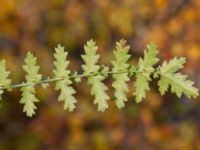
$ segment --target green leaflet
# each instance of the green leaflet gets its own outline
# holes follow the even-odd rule
[[[11,84],[11,80],[9,79],[8,78],[8,77],[10,73],[11,72],[7,71],[7,69],[6,65],[5,60],[1,60],[0,63],[0,89],[2,87],[6,87],[10,85]],[[1,99],[1,95],[3,94],[3,90],[0,90],[0,101]]]
[[[84,74],[97,73],[98,73],[98,72],[100,68],[100,66],[95,64],[98,62],[100,56],[97,53],[96,55],[97,51],[97,47],[96,44],[93,40],[89,40],[91,41],[88,41],[86,45],[84,45],[84,49],[85,55],[81,55],[82,58],[85,63],[86,64],[82,65],[82,68],[84,72]]]
[[[64,102],[64,109],[66,109],[69,111],[73,111],[75,108],[75,103],[77,102],[73,95],[77,92],[70,86],[72,83],[72,82],[69,78],[70,71],[67,69],[69,64],[69,60],[68,62],[67,59],[68,52],[65,52],[63,47],[60,45],[59,45],[55,48],[55,52],[54,56],[55,60],[54,62],[55,68],[53,71],[55,78],[61,79],[63,80],[56,81],[56,85],[55,88],[56,90],[60,90],[60,94],[58,100]]]
[[[33,84],[34,85],[25,86],[20,89],[22,92],[22,97],[20,101],[21,104],[24,104],[23,112],[25,112],[27,116],[31,117],[31,116],[35,114],[35,111],[36,107],[34,103],[39,101],[35,96],[36,90],[35,92],[34,84],[40,82],[42,75],[38,74],[39,68],[36,64],[37,59],[29,51],[25,59],[25,65],[23,65],[23,68],[26,73],[27,73],[25,77],[27,83]]]
[[[144,97],[145,99],[146,93],[146,91],[150,91],[149,83],[151,80],[150,74],[148,73],[137,73],[136,76],[136,80],[134,84],[135,86],[135,91],[134,95],[136,96],[136,103],[137,103],[141,102]]]
[[[128,75],[127,71],[130,65],[127,63],[130,57],[132,57],[128,54],[129,48],[129,46],[126,46],[126,42],[125,40],[121,40],[121,41],[116,43],[116,49],[114,52],[115,59],[116,60],[112,61],[113,68],[112,69],[113,72],[124,72],[126,73],[113,74],[112,76],[115,80],[112,85],[112,86],[114,89],[114,95],[116,99],[115,102],[116,106],[120,109],[126,104],[123,104],[127,101],[126,92],[128,92],[129,91],[126,82],[130,80],[128,76]]]
[[[147,45],[147,48],[144,53],[144,58],[142,59],[141,57],[139,60],[138,68],[138,72],[136,74],[136,80],[134,86],[135,84],[135,92],[133,93],[136,97],[136,101],[137,103],[141,102],[144,97],[145,99],[146,94],[147,93],[145,92],[150,90],[149,86],[149,82],[152,80],[150,76],[156,70],[152,67],[160,60],[157,57],[158,52],[157,47],[155,44],[151,43],[152,44]]]
[[[186,62],[185,58],[182,57],[178,59],[178,58],[175,57],[167,63],[166,61],[164,62],[160,68],[160,79],[158,83],[160,93],[163,95],[165,94],[169,87],[170,85],[171,87],[171,92],[176,94],[179,97],[183,96],[181,95],[183,94],[190,98],[190,97],[194,97],[195,98],[199,95],[198,91],[199,90],[192,85],[194,84],[192,81],[188,80],[186,75],[182,75],[181,73],[176,73],[179,69],[183,68],[184,63]]]
[[[35,90],[34,86],[27,86],[23,87],[19,90],[22,91],[22,97],[20,101],[21,104],[24,104],[23,111],[24,112],[25,112],[28,117],[32,117],[35,113],[35,111],[36,107],[34,103],[36,102],[40,102],[39,101],[35,96],[36,91]]]
[[[96,54],[97,50],[97,47],[94,41],[92,40],[91,40],[87,42],[87,43],[84,47],[85,55],[81,55],[82,58],[85,63],[82,67],[83,70],[85,75],[95,74],[93,75],[95,76],[88,76],[88,84],[91,85],[91,96],[92,94],[95,98],[94,103],[98,105],[98,111],[105,111],[108,107],[107,101],[109,98],[105,91],[107,90],[107,87],[102,82],[105,78],[106,77],[100,74],[99,75],[100,66],[96,64],[98,61],[99,57],[100,56]],[[96,74],[98,75],[95,75]]]
[[[106,78],[100,75],[98,75],[96,76],[88,77],[88,84],[91,85],[91,95],[94,95],[95,97],[94,104],[97,104],[98,106],[98,111],[103,111],[101,112],[106,111],[104,110],[108,108],[108,106],[107,102],[106,102],[109,98],[105,91],[107,90],[107,87],[101,82]]]

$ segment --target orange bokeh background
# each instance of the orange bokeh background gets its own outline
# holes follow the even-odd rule
[[[38,59],[41,74],[52,76],[54,47],[61,43],[69,52],[70,70],[79,70],[82,63],[80,55],[83,54],[83,46],[90,38],[94,39],[99,47],[98,51],[101,55],[100,62],[108,66],[113,58],[113,50],[115,46],[115,42],[121,39],[126,39],[131,48],[130,52],[132,55],[131,63],[136,63],[139,57],[143,55],[144,49],[146,44],[153,42],[159,46],[159,56],[161,61],[170,59],[176,56],[183,56],[187,58],[187,63],[182,71],[186,74],[195,82],[195,86],[200,87],[200,1],[196,0],[113,0],[42,0],[0,0],[0,59],[5,59],[11,74],[10,76],[15,84],[24,81],[24,73],[21,66],[23,65],[25,56],[28,51],[33,52]],[[93,104],[93,98],[89,94],[90,88],[84,80],[80,85],[73,84],[77,92],[76,97],[78,101],[76,110],[72,112],[63,111],[63,105],[57,101],[58,93],[54,91],[54,83],[46,91],[39,87],[37,89],[37,97],[41,100],[37,105],[36,115],[31,118],[26,117],[22,111],[23,107],[19,102],[21,93],[16,89],[10,92],[5,93],[1,102],[0,115],[0,149],[31,150],[43,149],[54,150],[118,150],[125,149],[153,150],[157,149],[168,150],[187,150],[200,149],[200,105],[199,98],[190,100],[185,97],[177,98],[174,94],[168,93],[164,96],[160,96],[155,80],[151,85],[151,92],[148,92],[146,99],[140,104],[136,104],[131,93],[134,89],[132,80],[129,84],[130,91],[127,95],[129,99],[124,109],[118,110],[111,100],[109,100],[109,109],[103,113],[97,112],[96,105]],[[105,80],[110,89],[108,92],[112,96],[111,84],[112,80]]]

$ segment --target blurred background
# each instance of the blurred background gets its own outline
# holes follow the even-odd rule
[[[69,68],[72,70],[79,70],[82,63],[80,56],[83,52],[83,46],[90,38],[94,39],[99,47],[98,51],[101,55],[100,62],[107,65],[111,65],[110,62],[113,58],[112,52],[115,46],[115,42],[121,39],[126,39],[131,48],[130,52],[132,55],[131,63],[134,64],[143,54],[145,46],[148,42],[153,42],[157,44],[160,52],[159,56],[161,61],[170,59],[175,56],[183,56],[187,58],[187,63],[182,71],[189,75],[190,79],[194,80],[197,87],[200,87],[200,0],[101,0],[8,0],[0,0],[0,59],[6,59],[8,67],[11,72],[10,76],[15,84],[24,80],[24,72],[21,67],[27,51],[32,51],[38,58],[38,63],[41,66],[40,73],[52,76],[54,47],[59,43],[65,46],[69,53],[70,64]],[[200,107],[199,98],[190,100],[185,97],[178,99],[174,94],[168,93],[162,97],[158,92],[155,80],[151,85],[151,92],[148,92],[146,99],[140,104],[136,104],[132,93],[134,89],[132,80],[129,84],[130,92],[126,95],[130,98],[124,109],[118,110],[112,101],[113,100],[109,100],[109,109],[102,113],[97,112],[96,105],[93,104],[93,97],[89,96],[90,87],[83,81],[80,85],[73,84],[77,92],[76,97],[78,101],[76,110],[73,112],[64,111],[62,103],[57,102],[58,93],[54,91],[54,84],[51,84],[47,91],[39,87],[37,89],[37,96],[41,101],[36,104],[38,108],[34,117],[28,119],[22,111],[23,107],[19,102],[21,94],[18,89],[5,93],[1,102],[0,115],[0,150],[95,150],[196,150],[200,149]],[[111,97],[113,93],[110,87],[112,80],[105,81],[110,88],[108,93]]]

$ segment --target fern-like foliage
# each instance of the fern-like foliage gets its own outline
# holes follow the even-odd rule
[[[172,93],[175,93],[179,98],[183,95],[195,98],[199,95],[199,90],[195,87],[193,82],[189,80],[187,76],[177,71],[184,67],[183,66],[186,61],[184,57],[178,58],[173,58],[168,62],[164,61],[162,65],[158,66],[159,59],[157,58],[158,52],[156,44],[148,44],[144,53],[144,57],[139,59],[138,65],[133,65],[128,63],[131,56],[128,52],[130,47],[126,45],[126,41],[122,40],[116,43],[116,47],[114,51],[114,60],[111,62],[112,68],[103,65],[99,65],[98,62],[100,57],[97,53],[97,48],[96,44],[93,40],[89,40],[84,47],[85,54],[81,55],[84,63],[81,67],[83,72],[79,75],[77,71],[71,72],[68,68],[69,62],[67,59],[68,53],[60,44],[55,48],[54,59],[55,57],[54,64],[55,68],[53,71],[53,77],[43,78],[41,74],[38,73],[39,67],[36,63],[36,58],[29,51],[25,59],[25,64],[23,68],[26,73],[25,77],[26,81],[19,84],[11,85],[11,81],[8,77],[10,72],[8,71],[4,60],[0,61],[0,99],[3,92],[5,90],[19,87],[22,92],[22,96],[20,103],[24,104],[23,111],[30,117],[35,114],[35,110],[36,108],[35,103],[39,101],[34,94],[36,94],[35,85],[38,84],[45,88],[47,87],[49,82],[55,81],[55,90],[59,90],[60,94],[58,100],[64,102],[64,108],[71,112],[75,109],[77,101],[74,96],[76,92],[72,86],[73,81],[79,83],[82,78],[86,78],[88,83],[91,87],[90,95],[94,96],[94,104],[97,104],[98,111],[105,111],[108,107],[108,101],[109,97],[107,93],[108,87],[102,82],[110,75],[112,76],[113,80],[112,86],[114,90],[114,98],[116,106],[120,109],[125,106],[125,102],[128,100],[126,94],[129,90],[127,84],[131,77],[135,77],[136,80],[134,84],[135,90],[133,94],[137,103],[141,102],[146,96],[146,92],[150,91],[150,82],[154,78],[158,79],[159,92],[163,95],[170,89]]]
[[[151,80],[151,75],[155,70],[153,66],[160,60],[157,57],[158,52],[157,47],[155,44],[151,43],[152,44],[147,45],[147,47],[144,53],[144,58],[142,59],[141,57],[139,60],[138,68],[138,72],[136,74],[136,79],[135,86],[136,90],[135,90],[134,94],[136,97],[136,101],[137,103],[141,102],[144,97],[145,99],[146,94],[145,93],[150,90],[149,83],[152,79]]]
[[[107,88],[103,82],[102,82],[105,78],[106,77],[101,74],[99,74],[100,68],[100,67],[97,63],[100,56],[97,53],[96,55],[97,49],[97,47],[94,41],[92,40],[91,40],[87,42],[87,43],[84,47],[85,55],[83,55],[81,56],[83,60],[85,63],[82,67],[83,70],[85,75],[89,75],[88,78],[88,84],[91,85],[91,96],[92,94],[95,98],[94,103],[98,105],[98,111],[105,111],[108,107],[107,101],[109,98],[105,91],[107,90]],[[92,74],[93,74],[93,76],[89,76]]]
[[[28,53],[25,59],[25,65],[23,65],[23,68],[26,73],[27,73],[25,77],[26,78],[26,82],[30,84],[29,86],[25,86],[21,88],[22,93],[22,97],[20,101],[21,104],[24,104],[23,111],[24,113],[25,111],[26,115],[30,117],[35,114],[35,111],[36,107],[34,103],[39,101],[36,97],[35,95],[36,91],[35,92],[34,84],[40,82],[42,78],[42,75],[38,73],[39,69],[39,66],[36,65],[36,61],[37,61],[36,57],[34,57],[32,53],[28,52]]]
[[[112,69],[113,72],[120,72],[122,73],[113,74],[112,76],[115,80],[112,85],[112,86],[114,89],[114,95],[116,99],[115,102],[116,106],[120,109],[126,105],[124,103],[127,101],[126,92],[130,91],[129,90],[126,82],[130,80],[128,76],[128,75],[127,71],[130,65],[127,63],[131,55],[128,54],[129,48],[129,46],[126,46],[126,42],[125,40],[121,40],[121,41],[116,43],[116,49],[114,52],[115,59],[116,60],[112,61],[113,68]]]
[[[69,78],[70,71],[67,69],[69,64],[69,60],[68,62],[67,59],[68,52],[65,52],[63,47],[60,45],[58,45],[56,49],[55,47],[55,55],[54,53],[55,62],[54,60],[55,70],[53,70],[53,72],[55,76],[55,78],[61,79],[63,80],[56,81],[56,85],[55,88],[56,90],[60,90],[60,94],[58,100],[64,102],[64,109],[66,109],[69,111],[73,111],[75,108],[75,103],[77,102],[74,96],[73,95],[77,92],[70,86],[72,83],[72,82]]]
[[[183,68],[183,64],[186,62],[185,58],[182,57],[178,59],[176,56],[175,58],[169,61],[169,63],[168,64],[165,60],[164,62],[160,68],[160,77],[161,75],[159,82],[158,81],[159,89],[160,93],[163,95],[165,94],[169,87],[170,85],[171,87],[171,92],[176,94],[179,98],[183,94],[190,98],[190,97],[194,97],[194,98],[198,96],[198,89],[194,87],[193,86],[194,83],[192,81],[188,80],[186,75],[182,75],[181,73],[177,73],[178,70],[182,68]]]
[[[11,72],[7,71],[6,63],[5,60],[1,60],[0,63],[0,87],[7,87],[11,84],[11,80],[9,79],[8,78],[8,77],[10,73]],[[2,99],[1,95],[3,94],[3,90],[0,90],[0,101]]]

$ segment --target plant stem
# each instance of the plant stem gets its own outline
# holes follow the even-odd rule
[[[23,87],[28,86],[34,86],[38,84],[40,84],[52,82],[63,80],[66,78],[62,78],[62,77],[60,78],[53,78],[43,79],[38,82],[30,82],[32,83],[26,82],[25,83],[23,82],[18,84],[14,84],[4,87],[0,87],[0,90],[10,89]],[[84,74],[70,75],[69,74],[69,79],[80,78],[88,77],[91,76],[102,75],[102,73],[100,72],[96,73]],[[136,73],[137,71],[136,69],[132,71],[128,70],[124,71],[109,71],[103,74],[110,74],[108,75],[115,74],[131,73]]]

